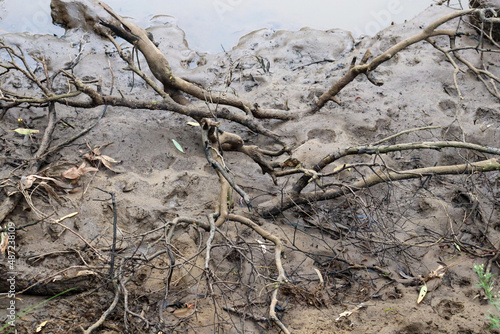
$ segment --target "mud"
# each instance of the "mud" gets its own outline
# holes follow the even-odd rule
[[[291,283],[282,288],[279,296],[280,320],[294,333],[488,333],[487,313],[493,307],[487,304],[478,288],[473,266],[487,260],[470,254],[485,254],[500,242],[499,173],[485,175],[442,177],[380,186],[359,195],[291,210],[274,220],[264,220],[237,203],[232,210],[250,216],[286,244],[283,263]],[[177,228],[172,244],[179,264],[174,270],[167,305],[162,305],[170,262],[165,252],[145,263],[145,259],[165,250],[163,225],[177,217],[191,217],[202,220],[215,209],[219,188],[218,178],[205,159],[198,128],[186,124],[192,119],[166,111],[129,110],[110,106],[100,123],[84,137],[51,157],[43,173],[60,178],[61,172],[81,163],[89,147],[102,146],[102,153],[119,161],[116,173],[101,166],[99,172],[83,175],[71,193],[59,192],[58,200],[42,191],[32,193],[33,206],[42,212],[62,217],[75,211],[79,214],[63,221],[106,257],[111,253],[113,212],[110,197],[97,188],[116,193],[119,259],[143,259],[124,263],[129,271],[129,309],[151,322],[148,329],[140,319],[131,315],[127,319],[130,333],[156,333],[167,328],[174,333],[246,333],[279,332],[269,323],[256,321],[223,311],[222,306],[238,307],[246,314],[266,318],[271,287],[266,277],[275,277],[272,246],[247,228],[227,222],[215,237],[211,263],[219,280],[212,295],[204,283],[204,247],[208,234],[191,224]],[[377,87],[361,77],[340,92],[341,106],[331,102],[319,112],[294,122],[266,121],[265,125],[282,136],[294,148],[292,155],[309,168],[325,155],[341,148],[373,142],[406,129],[438,125],[439,129],[410,133],[396,141],[462,140],[498,148],[500,141],[500,115],[497,102],[470,73],[459,74],[460,99],[453,82],[453,69],[444,55],[425,43],[418,43],[400,53],[374,73],[385,85]],[[305,29],[296,32],[260,30],[244,36],[232,50],[217,54],[199,53],[188,48],[183,31],[171,22],[149,29],[177,75],[216,91],[232,92],[271,108],[299,110],[345,72],[354,56],[360,58],[368,47],[375,55],[450,11],[446,7],[433,6],[409,22],[387,28],[372,38],[353,39],[349,32],[340,30],[320,31]],[[113,288],[106,280],[107,267],[79,237],[53,224],[42,222],[17,231],[17,290],[32,288],[19,296],[16,302],[18,312],[70,287],[80,287],[33,310],[16,321],[18,333],[33,333],[40,323],[48,321],[41,333],[79,333],[97,320],[113,300]],[[50,69],[72,60],[82,39],[85,43],[85,57],[74,73],[88,81],[101,79],[103,92],[110,92],[112,72],[115,91],[137,99],[155,99],[155,93],[127,71],[111,43],[74,28],[61,38],[12,34],[3,36],[8,45],[20,45],[26,53],[45,54]],[[16,128],[18,117],[42,132],[46,126],[45,109],[12,108],[0,120],[2,163],[0,179],[8,179],[18,159],[30,157],[41,137],[24,137],[8,130]],[[253,196],[257,207],[287,191],[293,180],[281,179],[276,187],[254,162],[237,153],[229,153],[224,157],[237,182]],[[383,156],[384,163],[403,169],[477,161],[479,156],[447,149],[440,151],[409,151]],[[95,121],[103,108],[83,110],[58,106],[58,115],[76,128],[57,126],[54,145]],[[408,277],[426,276],[443,262],[448,266],[445,276],[428,281],[429,292],[421,304],[416,303],[421,286]],[[123,301],[95,333],[124,333]],[[24,202],[6,219],[21,227],[38,220],[32,209]],[[240,134],[247,143],[273,146],[269,140],[256,136],[240,126],[223,122],[223,128]],[[2,87],[25,92],[32,85],[19,75],[0,76]],[[184,304],[197,304],[193,315],[182,318],[166,311]],[[6,262],[1,262],[0,292],[6,292]],[[483,62],[492,68],[498,64],[498,54],[487,54]],[[9,299],[3,294],[0,299],[1,321]],[[349,182],[355,170],[341,173],[338,181]],[[460,41],[473,45],[474,29]],[[164,323],[158,322],[158,307],[164,307]],[[185,154],[173,147],[172,138],[182,145]],[[453,230],[464,249],[459,248],[451,236]],[[350,316],[340,316],[343,312],[356,309]],[[322,287],[316,269],[320,272],[325,283]],[[474,58],[473,49],[463,54]],[[81,281],[65,281],[68,276]],[[358,162],[359,157],[344,160]]]

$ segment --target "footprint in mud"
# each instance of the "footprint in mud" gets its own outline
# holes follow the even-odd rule
[[[318,139],[321,143],[330,143],[334,142],[336,138],[336,134],[334,130],[328,129],[312,129],[314,130],[310,130],[307,134],[308,140],[314,139]]]
[[[453,300],[443,299],[436,307],[436,308],[438,315],[447,320],[450,320],[453,315],[463,312],[464,308],[464,304],[459,302],[451,301]]]
[[[400,332],[397,333],[401,334],[415,334],[424,333],[425,331],[425,326],[421,323],[412,323],[402,328]]]
[[[372,140],[379,130],[385,131],[384,134],[389,128],[392,121],[388,118],[382,118],[374,119],[364,118],[356,125],[352,127],[350,132],[355,135],[358,140],[368,141]]]
[[[500,113],[494,109],[486,108],[478,108],[474,114],[474,124],[479,125],[481,131],[485,131],[490,128],[497,130],[500,128]]]
[[[455,115],[457,107],[457,105],[454,101],[450,100],[441,100],[438,105],[441,111],[442,111],[448,116],[452,117]]]
[[[429,321],[425,323],[419,322],[413,322],[398,330],[394,333],[401,334],[424,334],[443,333],[441,332],[436,324],[430,321]]]

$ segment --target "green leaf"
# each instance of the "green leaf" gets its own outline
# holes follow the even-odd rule
[[[185,152],[182,147],[176,140],[172,139],[172,141],[177,150],[178,150],[183,153],[185,153]]]
[[[19,134],[24,135],[28,135],[32,134],[39,133],[39,130],[30,129],[22,128],[18,128],[14,130],[11,131],[14,131]]]
[[[419,296],[417,300],[417,304],[419,304],[424,298],[428,290],[426,285],[424,282],[424,285],[422,287],[420,291]]]

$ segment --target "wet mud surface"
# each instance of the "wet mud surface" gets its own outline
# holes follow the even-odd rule
[[[191,217],[202,220],[214,210],[219,194],[219,179],[205,158],[198,128],[187,125],[190,118],[167,111],[133,110],[109,106],[104,116],[89,133],[49,158],[43,175],[56,178],[73,166],[80,166],[90,148],[101,147],[102,154],[114,158],[113,171],[101,165],[98,172],[85,173],[69,193],[57,189],[57,198],[41,188],[31,193],[32,205],[46,215],[64,216],[78,211],[77,215],[62,222],[92,244],[93,250],[75,234],[44,221],[17,231],[17,291],[29,289],[18,296],[17,307],[21,311],[69,288],[77,288],[17,319],[17,333],[33,333],[41,322],[48,321],[41,333],[79,333],[96,321],[113,301],[114,287],[106,280],[107,266],[95,251],[108,258],[112,242],[113,207],[106,191],[115,193],[118,230],[117,259],[127,273],[128,308],[149,322],[130,314],[124,319],[123,300],[96,333],[126,333],[146,333],[172,332],[177,333],[279,333],[270,322],[254,320],[267,317],[272,283],[265,277],[276,277],[272,245],[244,226],[229,221],[215,236],[211,262],[218,283],[210,290],[204,283],[205,242],[209,235],[192,224],[178,226],[171,245],[177,258],[166,303],[162,304],[171,263],[165,251],[165,225],[177,217]],[[264,219],[235,202],[234,211],[250,216],[285,244],[283,263],[290,282],[280,290],[278,316],[292,333],[487,333],[489,306],[478,288],[472,265],[488,261],[478,256],[496,248],[500,240],[499,174],[443,176],[381,185],[356,195],[290,210],[275,219]],[[264,124],[293,146],[292,156],[309,168],[325,155],[345,147],[371,143],[404,130],[430,125],[440,128],[407,134],[396,141],[461,140],[498,148],[500,141],[500,114],[497,102],[469,72],[459,74],[460,99],[453,83],[453,68],[444,55],[425,42],[406,48],[374,73],[384,86],[374,86],[364,77],[355,80],[339,94],[342,106],[331,102],[319,112],[294,121],[266,120]],[[149,29],[177,75],[218,92],[237,94],[270,108],[298,110],[346,72],[354,56],[360,58],[368,47],[375,55],[447,13],[446,7],[432,7],[411,21],[385,29],[374,37],[354,40],[347,31],[303,29],[297,32],[260,30],[243,37],[238,45],[224,53],[208,54],[189,50],[181,30],[169,22]],[[44,54],[51,69],[71,60],[83,40],[86,50],[82,61],[74,70],[75,75],[89,82],[101,80],[104,93],[110,91],[114,75],[114,93],[138,99],[157,99],[153,91],[128,71],[111,43],[80,30],[70,30],[61,40],[52,36],[4,35],[5,43],[22,47],[26,54]],[[33,129],[45,130],[46,109],[11,108],[0,118],[1,179],[7,179],[19,160],[31,157],[41,137],[12,133],[20,117]],[[286,193],[290,181],[283,177],[275,186],[268,175],[263,175],[258,165],[239,153],[230,152],[224,157],[238,184],[251,194],[257,206]],[[383,163],[402,169],[476,161],[483,157],[466,151],[447,149],[423,151],[405,151],[384,156]],[[70,108],[58,105],[58,116],[75,128],[58,125],[52,141],[55,145],[96,121],[103,110]],[[23,201],[7,219],[19,227],[39,220],[32,208]],[[412,278],[428,275],[443,263],[448,266],[444,276],[427,281],[429,291],[421,304],[416,304],[421,285]],[[225,120],[220,126],[241,136],[247,143],[265,146],[273,143]],[[19,74],[0,77],[3,88],[28,92],[31,84]],[[498,54],[488,54],[483,62],[493,68],[500,62]],[[356,170],[339,173],[337,182],[349,182]],[[9,301],[0,297],[0,321]],[[0,293],[9,290],[4,276],[0,277]],[[227,312],[224,307],[237,308],[241,314]],[[7,263],[1,261],[0,272],[7,272]],[[175,148],[172,138],[182,146],[184,153]],[[357,157],[345,159],[345,163],[359,162]],[[163,323],[158,319],[159,307],[163,313]],[[57,83],[63,92],[66,82]],[[340,314],[354,309],[348,317]],[[147,74],[146,62],[140,58]]]

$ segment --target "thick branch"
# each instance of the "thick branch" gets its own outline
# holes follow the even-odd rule
[[[454,141],[441,141],[437,142],[406,143],[400,144],[390,145],[370,146],[372,145],[353,147],[345,149],[332,153],[325,157],[313,167],[314,172],[319,172],[324,168],[335,161],[343,157],[351,155],[367,154],[372,155],[399,151],[419,149],[430,149],[439,150],[443,148],[457,148],[470,149],[479,152],[500,155],[500,149],[498,148],[488,147],[469,143]],[[303,175],[295,184],[292,191],[294,193],[300,193],[303,188],[307,185],[312,175]]]
[[[184,92],[201,100],[217,104],[233,106],[242,110],[248,115],[252,115],[259,118],[292,119],[297,117],[288,112],[279,110],[268,110],[262,109],[256,104],[230,95],[220,94],[214,95],[209,91],[174,75],[169,64],[167,59],[150,39],[146,31],[138,26],[124,19],[117,14],[108,6],[101,2],[101,6],[116,19],[122,24],[123,28],[115,26],[110,23],[103,22],[103,24],[111,29],[120,36],[136,47],[144,56],[152,73],[164,86],[165,91],[172,90],[175,92],[177,90]]]
[[[225,166],[223,166],[224,163],[220,155],[216,158],[213,157],[212,151],[214,151],[218,154],[221,154],[217,150],[213,148],[212,144],[217,144],[217,140],[209,140],[209,132],[214,132],[218,131],[215,124],[208,119],[204,119],[201,125],[202,135],[202,139],[205,155],[210,164],[231,186],[238,194],[242,197],[249,208],[251,207],[251,199],[236,183]],[[227,202],[227,197],[226,199],[220,199]]]
[[[437,20],[426,27],[423,31],[396,44],[374,59],[370,63],[366,64],[361,63],[360,65],[352,66],[345,75],[332,85],[330,89],[321,95],[312,107],[309,112],[312,113],[319,111],[327,102],[337,95],[340,91],[357,77],[361,73],[368,73],[374,70],[383,63],[389,60],[402,50],[413,44],[433,36],[442,35],[446,35],[451,36],[455,35],[455,31],[445,30],[441,30],[435,31],[439,26],[453,19],[473,12],[475,10],[463,10],[454,12]]]
[[[215,111],[211,111],[207,108],[191,105],[184,105],[177,103],[168,96],[161,100],[134,100],[115,96],[100,94],[93,88],[85,84],[77,78],[70,76],[78,90],[86,94],[91,99],[86,101],[61,98],[54,101],[69,106],[80,108],[92,108],[102,105],[120,106],[135,109],[162,110],[167,110],[195,118],[196,119],[216,117],[236,122],[247,127],[254,132],[267,136],[275,140],[282,145],[286,146],[277,134],[267,129],[254,118],[250,115],[232,112],[225,108],[219,108]],[[37,99],[25,102],[38,103],[47,102],[42,99]],[[71,74],[65,73],[69,76]]]
[[[263,212],[263,216],[268,217],[274,216],[285,210],[298,205],[337,198],[345,194],[345,189],[350,189],[350,191],[357,191],[368,188],[381,183],[410,179],[419,178],[426,176],[467,174],[500,170],[500,159],[496,158],[491,159],[475,163],[458,165],[431,167],[403,171],[399,172],[387,171],[382,171],[374,173],[364,178],[349,185],[321,192],[313,192],[305,194],[293,194],[288,198],[284,199],[283,203],[278,203],[272,208]]]

